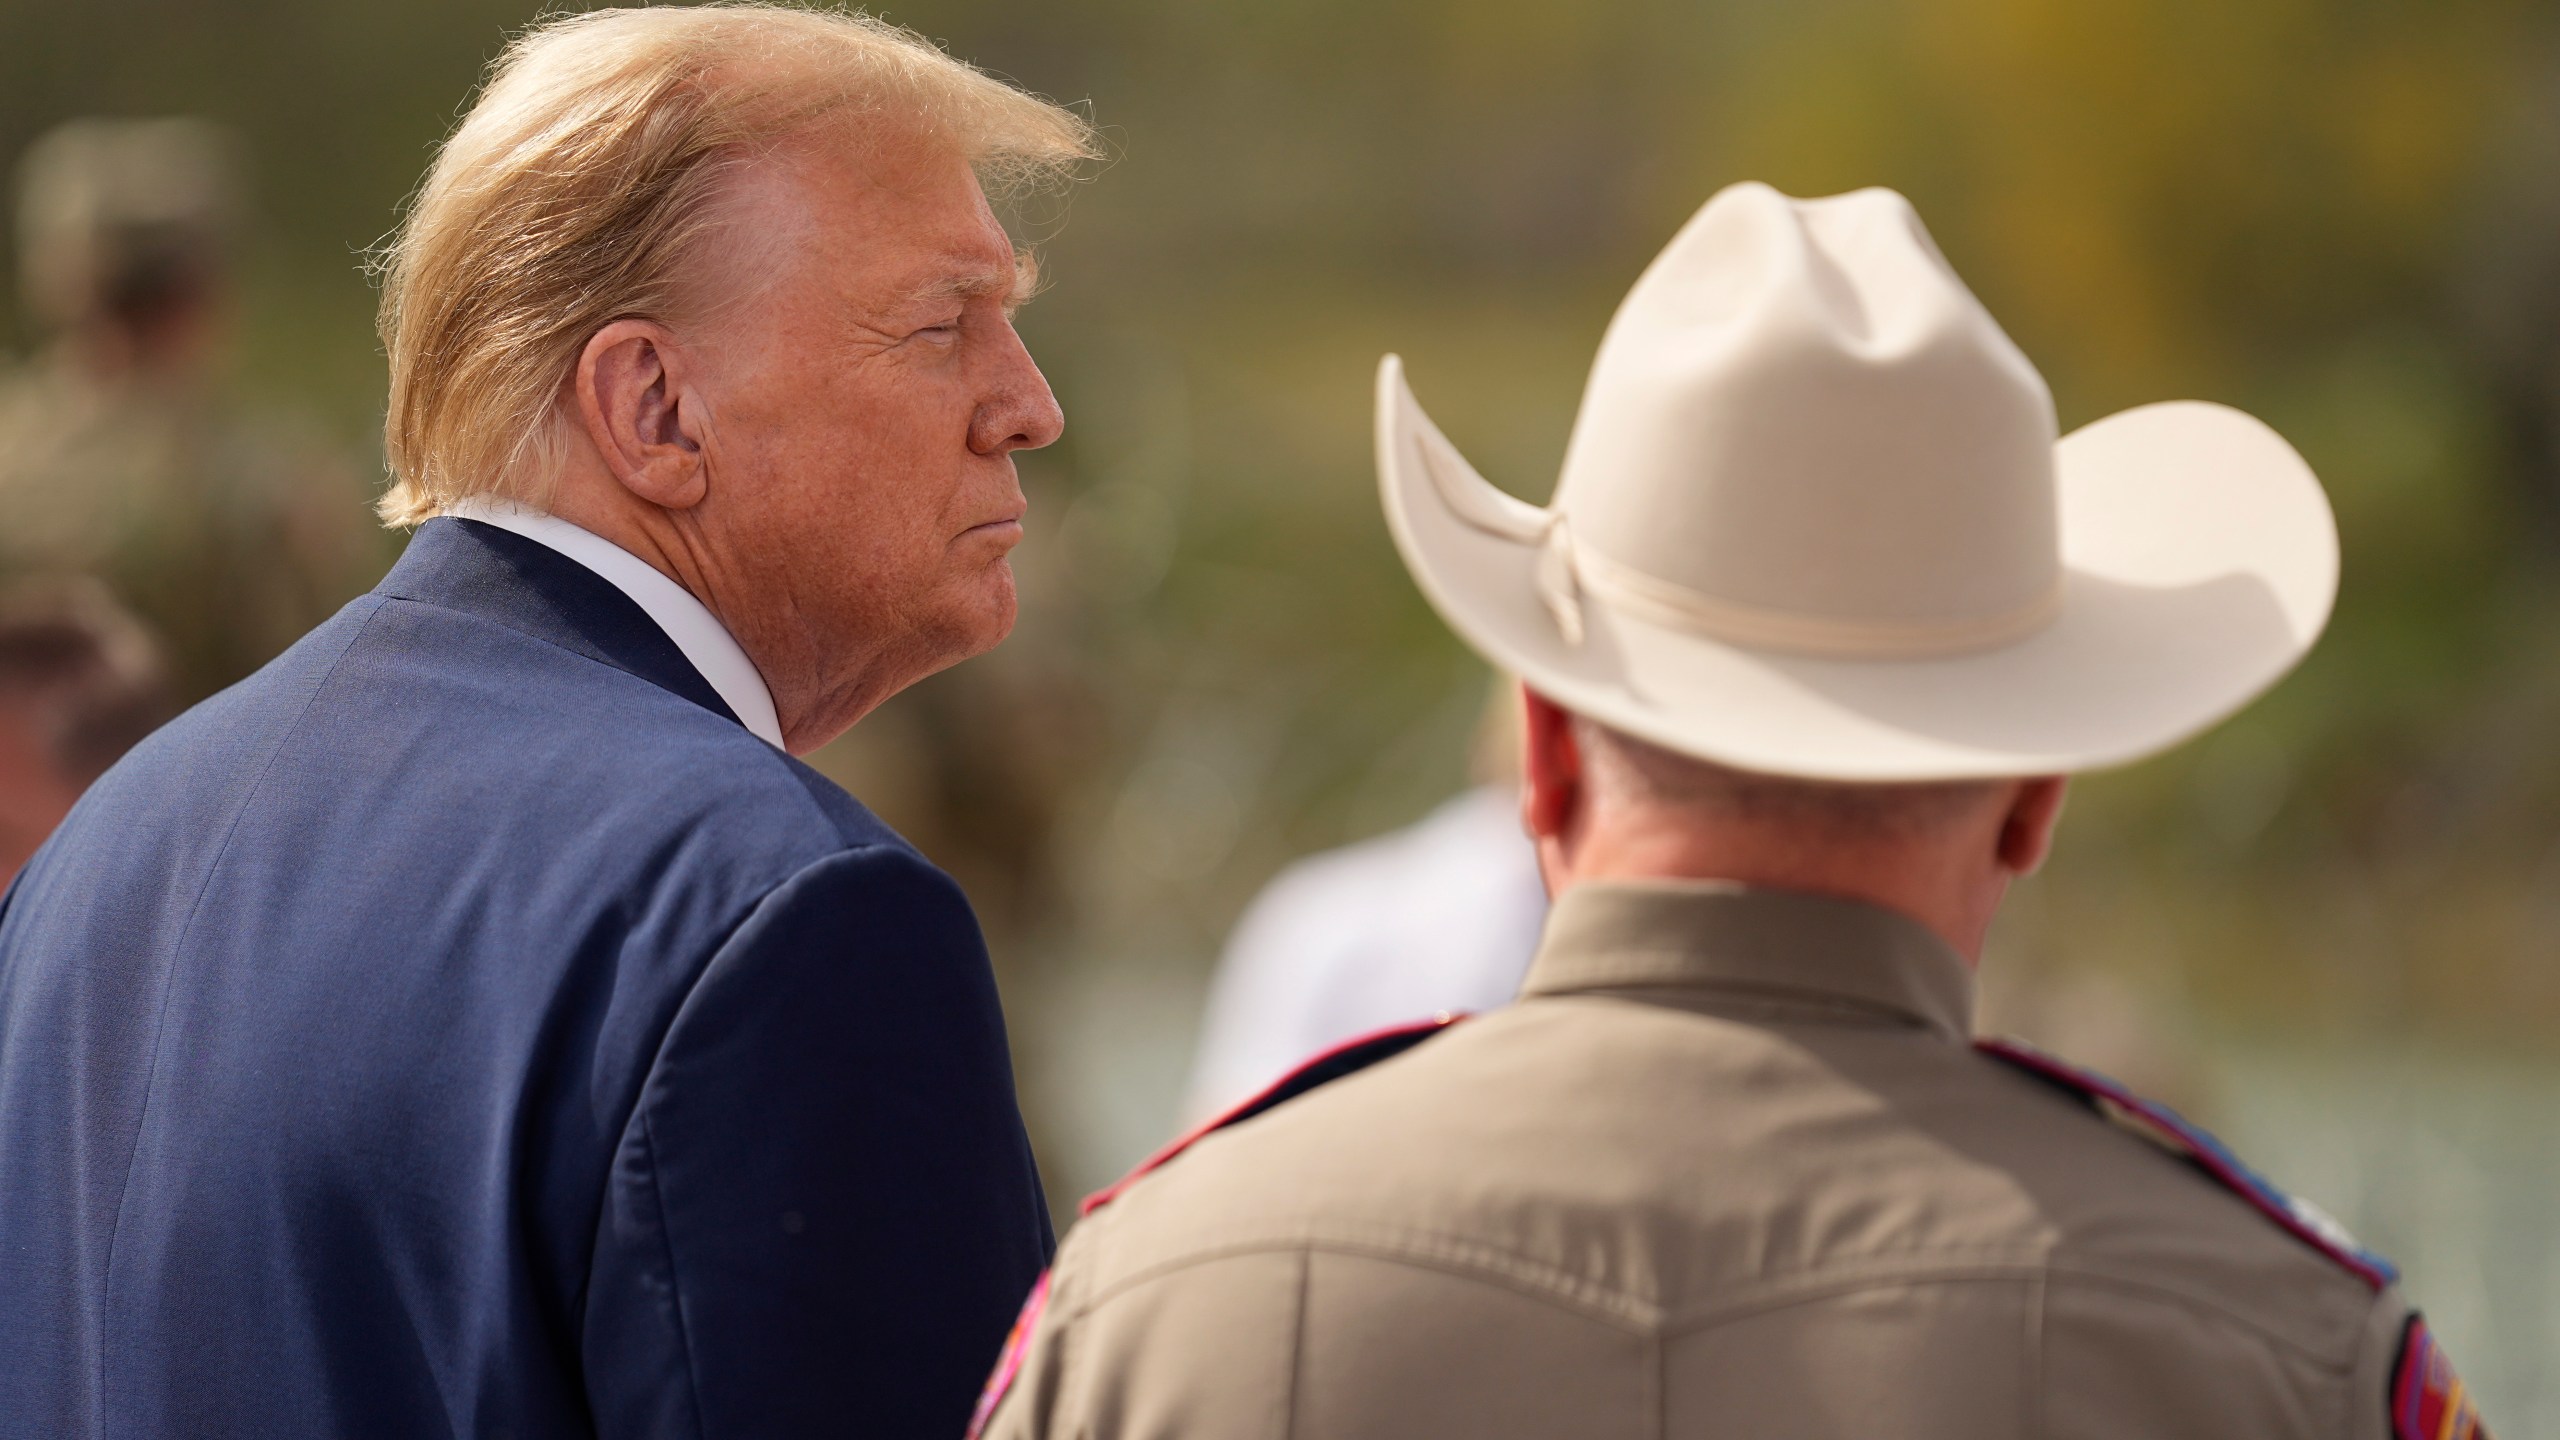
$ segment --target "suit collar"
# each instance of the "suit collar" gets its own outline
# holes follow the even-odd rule
[[[486,524],[542,543],[606,579],[642,608],[751,732],[779,749],[785,747],[771,695],[759,671],[718,617],[697,597],[649,563],[603,537],[565,520],[493,496],[470,496],[447,507],[445,514]]]
[[[606,578],[542,543],[476,521],[439,517],[422,524],[375,593],[475,615],[643,678],[734,722],[739,718],[647,612]]]
[[[1921,924],[1895,912],[1855,901],[1708,880],[1591,883],[1569,889],[1556,901],[1523,988],[1523,996],[1599,990],[1671,989],[1886,1016],[1927,1027],[1958,1043],[1970,1039],[1974,993],[1973,970],[1951,947]]]

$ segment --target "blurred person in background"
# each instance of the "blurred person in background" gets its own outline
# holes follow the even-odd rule
[[[1244,912],[1221,958],[1210,995],[1185,1108],[1194,1121],[1215,1115],[1252,1096],[1322,1050],[1377,1030],[1442,1013],[1476,1013],[1504,1005],[1517,993],[1548,908],[1533,848],[1520,825],[1515,687],[1505,679],[1494,686],[1471,758],[1475,784],[1403,830],[1299,860],[1277,875]]]
[[[106,776],[18,880],[0,920],[0,1436],[938,1436],[962,1429],[982,1371],[1052,1244],[981,933],[958,887],[856,801],[796,760],[911,682],[999,643],[1015,618],[1009,556],[1025,509],[1012,454],[1056,439],[1063,416],[1011,323],[1030,271],[990,207],[990,192],[1065,178],[1094,153],[1084,121],[953,61],[920,36],[846,13],[740,5],[608,10],[552,19],[512,43],[413,199],[383,266],[391,522],[416,530],[392,574],[247,681],[196,707]]]
[[[228,134],[199,119],[79,119],[56,128],[33,143],[18,164],[18,249],[24,306],[48,337],[38,358],[0,382],[0,575],[56,572],[99,576],[163,638],[183,700],[194,700],[250,672],[374,578],[383,546],[366,519],[358,474],[275,413],[245,414],[219,385],[231,261],[243,209],[237,150]]]
[[[0,598],[0,886],[13,877],[95,779],[171,714],[168,682],[158,648],[146,631],[95,583],[29,585]]]
[[[2008,888],[2045,859],[2071,773],[2158,753],[2221,721],[2295,666],[2326,624],[2337,584],[2338,540],[2322,488],[2284,439],[2240,412],[2192,401],[2139,407],[2060,438],[2045,382],[1958,279],[1901,196],[1877,189],[1812,202],[1741,184],[1712,199],[1636,284],[1602,340],[1552,506],[1531,507],[1484,482],[1422,413],[1391,356],[1379,376],[1379,460],[1390,528],[1421,589],[1464,640],[1523,685],[1524,816],[1556,903],[1518,1003],[1479,1021],[1416,1027],[1330,1056],[1087,1204],[981,1401],[995,1436],[1787,1436],[2462,1437],[2482,1434],[2459,1382],[2383,1262],[2162,1107],[2014,1041],[1972,1043],[1975,964]]]

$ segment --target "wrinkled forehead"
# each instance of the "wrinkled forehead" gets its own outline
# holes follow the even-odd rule
[[[985,297],[1013,299],[1029,277],[966,158],[953,150],[901,137],[876,137],[829,127],[742,159],[726,186],[712,242],[702,248],[706,283],[731,295],[757,294],[788,283],[874,310]]]

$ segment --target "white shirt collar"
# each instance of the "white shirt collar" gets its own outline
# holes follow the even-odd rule
[[[777,748],[784,748],[777,715],[768,687],[753,663],[716,616],[690,592],[645,561],[609,541],[570,522],[493,497],[473,495],[447,506],[443,513],[500,528],[547,546],[605,579],[638,605],[675,645],[750,732]]]

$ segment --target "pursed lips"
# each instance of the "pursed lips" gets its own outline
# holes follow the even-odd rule
[[[1009,515],[970,527],[959,538],[963,539],[982,536],[1001,539],[1009,543],[1018,542],[1022,534],[1022,511],[1018,510]]]

